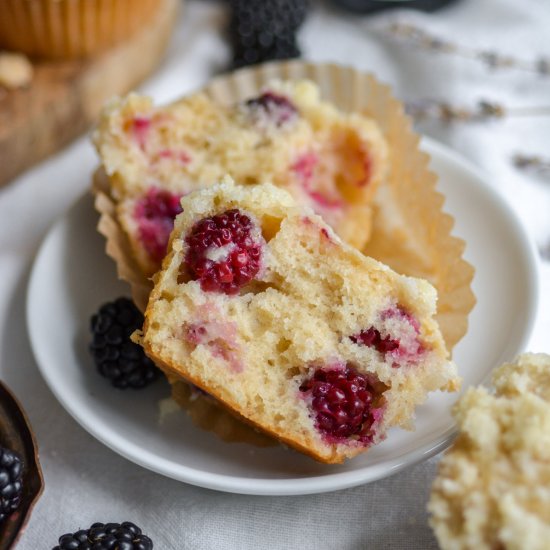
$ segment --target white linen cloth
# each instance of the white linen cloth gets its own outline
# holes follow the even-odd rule
[[[46,488],[18,548],[32,550],[53,548],[62,533],[88,527],[94,521],[135,521],[154,539],[156,549],[364,549],[430,549],[438,547],[427,524],[426,504],[437,458],[408,469],[393,477],[352,489],[321,495],[294,497],[255,497],[219,493],[175,482],[130,463],[98,442],[71,419],[47,388],[33,360],[25,325],[25,295],[30,265],[47,229],[87,187],[96,158],[87,138],[82,138],[59,154],[0,190],[0,375],[24,403],[38,438]],[[436,96],[463,105],[481,98],[494,99],[511,106],[550,105],[550,78],[512,69],[491,71],[477,62],[402,46],[381,34],[380,29],[399,17],[456,42],[528,58],[550,53],[547,36],[550,19],[548,4],[542,1],[488,0],[462,0],[451,7],[431,15],[406,10],[394,11],[368,18],[346,15],[323,6],[317,7],[300,33],[305,57],[317,61],[336,61],[368,70],[393,86],[396,95],[404,100]],[[437,123],[423,126],[435,137],[455,148],[484,170],[520,216],[539,246],[550,241],[550,183],[541,177],[518,172],[508,159],[516,150],[549,155],[550,118],[538,117],[479,123],[445,125]],[[181,17],[165,63],[142,89],[164,102],[200,86],[231,57],[221,32],[225,22],[224,3],[189,0]],[[550,307],[540,312],[529,350],[550,352]],[[542,310],[550,300],[550,262],[542,266]],[[76,166],[70,162],[75,155],[82,159]]]

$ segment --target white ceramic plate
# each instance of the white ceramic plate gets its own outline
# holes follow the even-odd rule
[[[161,416],[160,401],[169,395],[169,386],[163,380],[142,391],[121,392],[111,388],[95,371],[87,349],[89,317],[104,302],[129,293],[125,284],[117,281],[114,264],[104,253],[104,240],[95,230],[97,218],[90,196],[84,196],[53,226],[42,245],[33,268],[28,289],[27,318],[31,343],[40,369],[48,385],[66,410],[88,431],[107,446],[135,463],[172,478],[212,489],[248,494],[281,495],[317,493],[358,485],[387,476],[439,452],[450,443],[455,428],[448,409],[457,397],[434,393],[418,411],[415,433],[392,429],[386,441],[364,455],[339,466],[322,465],[294,451],[280,447],[264,449],[236,443],[224,443],[214,435],[195,427],[183,411]],[[464,388],[486,381],[492,368],[523,350],[535,319],[538,290],[537,262],[533,247],[512,211],[484,180],[466,162],[443,146],[426,139],[422,145],[433,157],[432,167],[440,176],[439,189],[447,196],[446,209],[457,218],[455,232],[468,242],[466,257],[477,269],[473,287],[479,301],[471,315],[469,332],[456,348],[454,356],[464,380]]]

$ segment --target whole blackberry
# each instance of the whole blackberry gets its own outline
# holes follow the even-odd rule
[[[0,524],[17,509],[21,502],[22,496],[22,484],[23,462],[18,453],[4,447],[0,447]]]
[[[141,347],[130,340],[130,335],[137,329],[141,328],[144,320],[142,314],[130,299],[122,297],[114,301],[104,304],[97,313],[92,316],[90,326],[93,337],[89,347],[99,373],[110,380],[111,384],[120,389],[145,387],[157,378],[160,372],[146,355]]]
[[[270,60],[295,58],[300,56],[300,50],[297,44],[296,37],[297,31],[306,18],[309,6],[309,0],[230,0],[232,11],[230,23],[230,38],[233,49],[233,64],[235,68]]]
[[[62,535],[59,539],[58,544],[53,550],[153,550],[153,543],[150,538],[142,533],[141,529],[131,522],[123,522],[122,524],[114,523],[95,523],[88,529]]]

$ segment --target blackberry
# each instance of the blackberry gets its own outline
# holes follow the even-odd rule
[[[376,420],[381,414],[381,406],[383,402],[382,394],[387,388],[372,374],[366,375],[361,373],[353,366],[347,365],[343,368],[316,368],[311,377],[303,382],[299,389],[310,396],[311,400],[310,406],[316,414],[316,426],[324,435],[340,441],[348,438],[352,438],[364,444],[371,444],[375,435],[374,426]]]
[[[97,313],[92,316],[90,326],[93,337],[90,346],[90,350],[99,373],[110,380],[111,384],[120,389],[145,387],[157,378],[160,372],[146,355],[141,347],[130,340],[130,335],[137,329],[141,328],[144,320],[143,316],[130,299],[122,297],[114,301],[104,304]]]
[[[269,121],[276,126],[280,127],[289,122],[293,121],[298,116],[298,111],[294,104],[286,97],[272,92],[267,91],[257,97],[247,100],[245,104],[254,121],[255,118],[259,125],[265,120]]]
[[[182,195],[159,189],[153,187],[148,190],[146,195],[137,201],[134,213],[134,217],[138,224],[139,237],[152,260],[160,266],[162,260],[165,256],[170,234],[174,224],[174,220],[177,215],[182,212],[180,201]]]
[[[230,23],[230,38],[233,49],[233,64],[235,68],[271,60],[296,58],[300,56],[300,50],[297,43],[296,34],[306,17],[309,6],[309,0],[235,0],[230,0],[232,11]]]
[[[391,338],[391,336],[382,337],[378,329],[371,327],[366,330],[363,330],[359,333],[349,337],[353,342],[359,345],[364,345],[369,347],[373,347],[379,352],[383,354],[393,351],[398,348],[400,344],[399,340]]]
[[[62,535],[59,539],[58,544],[53,550],[153,550],[153,543],[150,538],[142,533],[141,529],[131,522],[123,522],[122,524],[114,523],[95,523],[88,529]]]
[[[235,294],[239,292],[240,288],[252,280],[257,274],[260,269],[262,252],[262,243],[252,235],[254,224],[249,217],[235,208],[218,215],[202,219],[195,224],[186,239],[188,249],[185,260],[185,264],[194,280],[199,280],[203,291],[211,291]]]
[[[22,499],[22,484],[23,462],[18,453],[9,449],[0,446],[0,524],[19,507]]]

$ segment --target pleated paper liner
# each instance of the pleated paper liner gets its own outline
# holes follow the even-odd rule
[[[272,80],[310,79],[320,87],[322,97],[344,111],[365,113],[377,121],[388,143],[390,151],[390,173],[387,180],[380,188],[375,201],[372,232],[370,240],[364,252],[390,266],[399,273],[426,278],[437,288],[439,297],[437,318],[448,349],[451,350],[467,331],[469,313],[475,304],[475,298],[471,289],[474,268],[462,258],[465,242],[450,234],[455,220],[443,210],[444,197],[436,190],[437,176],[429,170],[429,156],[419,150],[419,136],[413,132],[411,120],[405,115],[402,104],[393,97],[388,86],[381,84],[373,75],[333,64],[315,64],[298,61],[267,64],[242,70],[216,78],[202,90],[214,100],[229,105],[255,95]],[[98,229],[107,239],[106,252],[116,261],[119,277],[129,282],[138,307],[143,308],[152,285],[139,273],[127,239],[116,219],[114,202],[109,197],[107,184],[97,185],[102,178],[96,174],[96,207],[101,216]],[[235,429],[233,435],[224,427],[223,435],[219,429],[220,415],[227,416],[226,412],[215,405],[199,412],[201,397],[192,400],[177,398],[201,427],[215,431],[226,440],[249,441],[245,434]],[[258,435],[248,427],[252,442]]]
[[[129,283],[133,301],[140,310],[144,312],[147,304],[149,295],[153,287],[152,283],[141,271],[133,255],[130,242],[120,223],[116,214],[116,203],[110,195],[108,177],[102,168],[98,168],[93,175],[92,191],[95,196],[94,206],[100,215],[97,227],[98,232],[106,237],[106,254],[115,260],[117,272],[119,278]]]
[[[172,397],[177,404],[188,412],[193,422],[201,428],[215,433],[223,440],[229,442],[245,442],[262,447],[273,446],[278,443],[272,438],[255,430],[220,407],[214,399],[203,395],[189,384],[181,380],[173,380],[169,378],[172,388]]]

